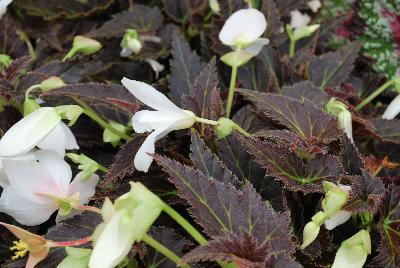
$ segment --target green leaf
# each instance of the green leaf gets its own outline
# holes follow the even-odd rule
[[[313,105],[310,101],[306,99],[302,102],[297,101],[288,97],[271,94],[261,93],[242,89],[238,91],[248,99],[252,101],[257,107],[260,110],[270,118],[301,136],[304,139],[308,141],[318,140],[324,143],[329,143],[337,139],[344,134],[337,128],[337,119],[327,114],[323,111]]]
[[[323,192],[322,185],[323,181],[328,181],[337,182],[339,178],[343,173],[343,167],[338,158],[332,155],[319,155],[308,161],[303,160],[285,146],[286,147],[278,145],[264,142],[254,139],[241,137],[240,142],[246,147],[248,152],[253,155],[258,163],[272,176],[283,183],[288,188],[293,191],[314,192]]]
[[[171,74],[168,80],[170,88],[170,95],[171,99],[176,105],[180,106],[182,103],[182,96],[185,94],[191,94],[194,87],[195,80],[198,74],[203,70],[203,66],[198,55],[190,49],[189,45],[182,35],[176,35],[172,43],[172,60],[170,61],[171,69]]]
[[[314,83],[317,86],[323,89],[327,87],[333,87],[339,85],[346,80],[352,71],[354,62],[358,55],[360,49],[360,45],[356,43],[352,43],[342,48],[336,52],[329,52],[318,57],[313,55],[308,66],[307,74],[310,81]]]
[[[294,250],[294,245],[291,240],[288,214],[281,214],[275,213],[271,206],[267,203],[263,202],[261,198],[250,184],[245,185],[241,191],[236,190],[232,185],[226,184],[207,177],[201,172],[164,157],[156,156],[155,158],[157,162],[170,177],[170,181],[178,188],[180,196],[186,200],[190,206],[189,212],[203,228],[206,233],[211,236],[219,236],[224,235],[227,231],[238,235],[243,230],[254,236],[257,241],[258,245],[265,244],[269,244],[271,251],[281,251],[288,255],[292,254]]]
[[[135,4],[131,10],[118,13],[113,15],[111,20],[106,21],[102,26],[95,30],[89,33],[89,36],[95,38],[101,38],[122,37],[127,29],[132,29],[136,30],[139,34],[144,33],[153,33],[161,26],[163,21],[163,17],[160,11],[157,7],[143,6],[145,5]]]
[[[108,8],[115,0],[87,0],[83,1],[73,0],[33,0],[29,1],[21,0],[16,0],[12,2],[17,8],[25,10],[29,15],[35,16],[39,16],[46,20],[53,20],[62,18],[71,19],[75,19],[90,16],[94,14],[102,11]]]

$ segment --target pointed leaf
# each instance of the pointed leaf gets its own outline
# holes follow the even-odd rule
[[[8,67],[3,70],[0,74],[1,79],[4,79],[8,81],[11,81],[18,77],[21,73],[23,73],[28,65],[31,61],[31,57],[27,56],[23,56],[13,60],[13,62]]]
[[[330,96],[320,89],[316,87],[309,81],[303,81],[290,86],[286,86],[282,87],[282,95],[284,95],[298,100],[302,102],[306,99],[307,99],[317,106],[323,108],[330,99]]]
[[[383,119],[376,119],[369,121],[374,125],[376,133],[384,142],[400,144],[400,120],[398,119],[387,120]]]
[[[289,226],[289,219],[287,214],[279,214],[275,213],[270,205],[262,201],[261,198],[250,184],[245,185],[241,191],[237,191],[233,186],[219,182],[213,179],[207,177],[201,172],[164,157],[156,156],[156,160],[163,170],[169,174],[170,180],[179,189],[179,195],[187,201],[190,205],[190,213],[204,229],[207,234],[211,236],[219,236],[227,232],[238,234],[243,230],[253,235],[256,239],[259,245],[264,243],[269,244],[272,251],[282,251],[289,255],[293,254],[294,246],[291,241]]]
[[[286,187],[294,191],[300,190],[306,192],[323,192],[322,185],[323,181],[331,181],[336,182],[341,174],[343,173],[343,167],[338,158],[332,155],[318,155],[307,162],[298,157],[295,153],[291,151],[286,147],[264,142],[254,139],[241,137],[240,142],[246,147],[248,152],[254,156],[257,162],[273,176],[280,181],[285,184]]]
[[[360,175],[362,174],[361,169],[363,168],[364,164],[361,156],[357,148],[347,137],[343,137],[342,139],[341,148],[341,159],[346,172],[350,175]]]
[[[188,94],[192,93],[192,89],[194,85],[197,75],[202,71],[203,67],[199,57],[195,52],[190,49],[189,45],[182,35],[176,35],[172,43],[172,60],[170,61],[171,69],[171,74],[168,80],[170,87],[170,92],[171,99],[175,104],[179,106],[182,102],[182,97],[184,94]]]
[[[329,87],[333,87],[339,85],[346,80],[353,69],[353,64],[358,55],[360,49],[360,45],[356,43],[352,43],[342,48],[336,52],[329,52],[318,57],[317,56],[313,56],[310,61],[307,72],[309,80],[313,82],[317,86],[321,88]]]
[[[351,183],[351,193],[349,199],[344,206],[344,210],[350,211],[356,213],[366,212],[373,213],[378,209],[380,205],[385,192],[385,189],[383,184],[379,178],[374,177],[366,171],[362,169],[362,175],[357,175],[348,177]]]
[[[135,4],[131,10],[118,13],[113,15],[111,20],[106,21],[102,26],[95,30],[89,33],[89,36],[96,38],[103,38],[120,37],[124,35],[126,29],[134,29],[141,33],[153,33],[162,25],[163,17],[160,11],[157,7],[143,6],[145,5]]]
[[[337,119],[327,114],[320,109],[316,107],[308,100],[304,98],[304,102],[299,102],[288,97],[271,94],[262,93],[241,89],[239,92],[254,103],[257,107],[269,117],[294,132],[297,133],[306,140],[311,141],[316,139],[326,143],[328,143],[339,138],[339,136],[344,134],[337,128]]]
[[[216,155],[211,152],[200,137],[198,133],[194,129],[191,132],[191,144],[190,148],[192,153],[190,155],[191,160],[194,162],[196,167],[208,177],[211,177],[218,181],[225,183],[230,183],[233,185],[238,185],[239,182],[237,177],[220,161]]]
[[[5,14],[0,21],[0,44],[2,44],[0,50],[0,54],[4,54],[8,55],[14,59],[21,57],[29,53],[28,50],[23,41],[22,42],[18,34],[19,28],[16,20],[15,20],[9,15]]]

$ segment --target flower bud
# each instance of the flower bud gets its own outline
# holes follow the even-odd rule
[[[83,36],[79,35],[74,37],[73,46],[66,56],[64,57],[63,61],[64,61],[71,58],[78,53],[81,53],[85,55],[90,55],[95,53],[99,51],[102,47],[101,43],[96,40]]]
[[[63,80],[59,77],[55,76],[53,76],[49,78],[44,80],[40,83],[40,89],[43,91],[41,92],[46,92],[66,85]]]
[[[320,26],[319,24],[313,24],[315,25],[306,26],[298,28],[296,28],[293,32],[293,39],[296,41],[304,38],[307,37],[311,36]]]
[[[67,253],[67,257],[60,263],[58,264],[57,268],[68,268],[72,267],[77,268],[87,268],[91,254],[92,250],[85,248],[66,247],[65,249]]]
[[[63,105],[55,107],[55,108],[58,114],[62,119],[66,119],[70,121],[71,122],[67,125],[71,126],[74,125],[80,116],[84,111],[83,108],[78,105]]]
[[[303,244],[299,247],[302,249],[306,248],[309,245],[315,240],[318,235],[320,230],[320,226],[314,222],[312,220],[305,225],[303,232]]]
[[[326,104],[326,108],[327,112],[338,117],[338,122],[339,126],[346,134],[349,139],[353,142],[352,129],[352,116],[350,112],[347,108],[347,105],[338,101],[337,101],[333,98]]]
[[[12,58],[9,56],[5,54],[0,54],[0,70],[8,67],[12,62]]]
[[[97,162],[83,154],[78,155],[73,153],[67,153],[66,156],[71,159],[74,163],[79,164],[78,169],[82,171],[81,180],[85,181],[87,179],[93,174],[100,168],[100,166]]]
[[[121,138],[120,136],[115,134],[109,130],[107,129],[105,129],[103,133],[103,141],[107,143],[111,143],[114,147],[118,146],[119,142],[120,142]],[[123,125],[113,121],[110,121],[110,125],[115,129],[122,133],[126,134],[126,127]]]
[[[331,268],[338,268],[347,267],[362,268],[368,256],[371,252],[371,242],[369,233],[365,230],[361,230],[356,234],[343,242],[336,254],[334,262]]]
[[[234,67],[239,67],[247,63],[254,55],[251,54],[246,52],[245,50],[239,50],[231,52],[230,52],[224,55],[220,58],[222,62],[223,62],[229,66]]]
[[[24,117],[37,110],[40,109],[40,105],[34,99],[30,98],[25,98],[23,105],[23,111]]]
[[[123,49],[121,52],[121,57],[129,57],[132,52],[136,54],[139,53],[143,46],[140,39],[139,35],[136,30],[132,29],[128,29],[127,31],[126,29],[125,35],[124,35],[120,45]]]
[[[322,207],[324,212],[330,217],[331,217],[337,213],[343,206],[346,202],[349,196],[347,192],[340,187],[332,183],[328,182],[324,182],[324,189],[326,192],[325,197],[322,201]]]
[[[222,139],[231,134],[231,133],[235,127],[236,124],[231,120],[227,118],[220,118],[216,127],[217,140],[218,139]]]
[[[218,2],[218,0],[209,0],[209,6],[213,13],[218,14],[220,11],[220,6]]]

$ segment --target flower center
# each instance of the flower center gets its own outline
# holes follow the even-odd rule
[[[18,241],[13,241],[14,246],[10,247],[10,250],[14,250],[16,251],[14,257],[13,255],[12,260],[19,259],[17,258],[24,257],[29,250],[28,244],[21,240]]]

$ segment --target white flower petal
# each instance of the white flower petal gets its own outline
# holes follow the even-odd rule
[[[59,123],[48,135],[37,144],[38,147],[43,150],[53,150],[58,153],[61,157],[64,157],[65,153],[66,141],[65,133],[63,129]]]
[[[56,183],[62,194],[63,193],[67,193],[68,189],[72,176],[72,172],[71,168],[66,161],[58,155],[55,151],[47,150],[40,150],[35,153],[40,164],[44,168],[45,168],[52,178]]]
[[[185,129],[190,127],[194,124],[195,120],[191,117],[183,117],[173,122],[170,122],[169,125],[163,126],[162,128],[158,128],[148,136],[136,154],[134,160],[134,165],[136,169],[140,171],[147,172],[154,158],[147,154],[154,154],[155,150],[155,142],[163,137],[173,130]]]
[[[158,79],[159,73],[163,71],[165,69],[164,65],[160,64],[158,61],[151,59],[146,59],[146,62],[148,62],[155,73],[156,77],[156,79]]]
[[[11,5],[12,0],[0,0],[0,18],[5,14],[7,10],[7,7],[10,3]]]
[[[93,174],[88,178],[86,180],[82,180],[81,178],[82,172],[81,172],[77,174],[77,175],[74,179],[69,186],[67,196],[71,196],[76,193],[79,193],[80,203],[81,205],[86,204],[87,204],[89,200],[95,193],[95,189],[97,184],[99,180],[99,176],[97,174]]]
[[[264,46],[269,44],[269,39],[265,38],[260,38],[250,44],[249,46],[243,50],[250,54],[254,56],[258,55]]]
[[[157,111],[142,110],[134,114],[132,118],[132,126],[136,133],[140,133],[149,132],[155,129],[164,128],[175,123],[176,121],[183,120],[186,118],[189,120],[193,120],[193,117],[188,114],[184,113],[174,113]]]
[[[20,155],[26,153],[32,149],[45,137],[58,125],[61,120],[60,116],[56,112],[54,108],[48,107],[43,107],[25,117],[10,128],[5,134],[0,141],[0,156],[7,157],[11,157]]]
[[[44,204],[54,203],[54,200],[47,196],[39,194],[37,193],[44,193],[55,196],[65,196],[64,185],[59,185],[59,181],[55,180],[45,168],[35,161],[23,161],[3,160],[3,166],[9,182],[10,186],[17,191],[18,195],[33,202]]]
[[[140,101],[150,107],[156,110],[167,112],[171,112],[182,113],[182,110],[173,103],[164,95],[158,91],[153,87],[145,83],[139,81],[131,80],[124,77],[121,81],[124,86]]]
[[[400,94],[394,98],[388,106],[382,116],[382,119],[391,120],[395,118],[400,112]]]
[[[318,12],[318,11],[321,6],[321,2],[318,0],[311,0],[313,1],[308,1],[307,4],[314,13]]]
[[[340,211],[339,211],[330,218],[327,220],[324,223],[327,230],[331,230],[340,225],[344,223],[351,217],[352,214],[353,213],[342,210]]]
[[[122,48],[120,52],[120,57],[128,57],[132,55],[133,53],[133,51],[131,49],[127,48]]]
[[[307,14],[303,14],[298,10],[294,10],[290,12],[291,18],[291,20],[290,25],[294,28],[300,28],[306,26],[310,23],[311,19]]]
[[[344,110],[338,114],[338,121],[339,125],[344,131],[351,142],[353,142],[352,127],[352,118],[351,114],[348,110]]]
[[[118,265],[124,258],[129,252],[131,248],[133,243],[133,239],[130,230],[135,223],[128,222],[124,219],[126,211],[122,210],[117,212],[107,224],[101,233],[96,242],[91,255],[89,263],[89,268],[112,268]]]
[[[362,268],[367,258],[367,253],[363,247],[362,245],[356,245],[352,246],[342,245],[337,252],[335,258],[334,262],[331,268]]]
[[[65,149],[70,150],[79,149],[79,145],[78,145],[75,137],[72,131],[71,130],[65,123],[61,122],[60,124],[64,132],[65,136]]]
[[[33,202],[30,200],[25,199],[18,195],[12,187],[6,187],[3,191],[0,200],[0,211],[6,213],[11,216],[21,224],[31,226],[38,225],[46,221],[58,208],[54,203],[42,204]]]
[[[219,38],[223,44],[231,46],[235,46],[239,44],[246,45],[251,43],[260,37],[266,29],[267,25],[265,15],[256,9],[250,8],[248,9],[242,9],[235,12],[227,19],[219,34]]]
[[[5,187],[9,185],[7,177],[3,169],[3,167],[2,160],[7,159],[9,159],[17,161],[33,161],[37,159],[34,153],[33,152],[29,152],[23,155],[10,158],[4,158],[0,157],[0,186],[4,188]]]

